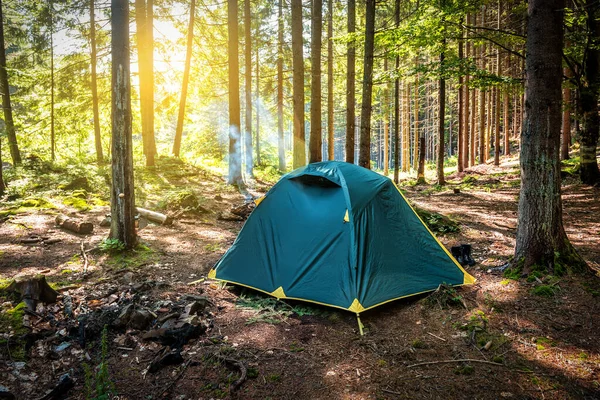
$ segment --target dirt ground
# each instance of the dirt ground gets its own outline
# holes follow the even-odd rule
[[[354,314],[296,303],[277,305],[258,295],[202,279],[232,243],[244,222],[219,220],[216,212],[179,218],[172,226],[149,225],[138,232],[145,247],[130,259],[116,259],[96,249],[109,231],[97,225],[108,209],[101,206],[83,214],[67,209],[20,213],[0,223],[0,275],[5,279],[20,275],[42,273],[73,300],[74,316],[71,321],[30,318],[38,337],[21,361],[4,349],[0,354],[0,383],[21,399],[38,399],[54,387],[65,372],[75,379],[75,387],[59,398],[83,399],[91,378],[85,374],[85,362],[97,376],[102,357],[100,333],[83,343],[78,338],[76,317],[133,300],[154,312],[159,319],[191,299],[186,295],[205,296],[211,301],[202,316],[208,330],[183,346],[183,361],[151,373],[146,369],[163,346],[142,340],[139,330],[109,329],[105,345],[109,379],[120,399],[440,399],[600,399],[600,280],[592,274],[510,280],[492,269],[507,263],[514,249],[517,217],[518,175],[513,163],[501,167],[479,166],[452,180],[449,187],[440,190],[430,185],[402,187],[410,201],[424,209],[448,215],[459,223],[461,232],[439,236],[444,246],[471,243],[477,265],[466,268],[478,282],[450,293],[460,301],[446,301],[443,296],[417,296],[383,305],[361,316],[367,332],[361,338]],[[565,228],[573,244],[592,267],[600,271],[600,189],[587,187],[567,178],[563,190]],[[218,184],[206,180],[203,190],[212,211],[223,211],[243,202],[245,197]],[[55,227],[54,218],[59,210],[96,223],[93,235],[74,235]],[[35,234],[62,240],[53,244],[22,244],[20,240]],[[235,392],[229,386],[240,377],[242,363],[247,377]],[[41,311],[62,316],[62,301]],[[89,260],[88,274],[83,274],[82,242]],[[551,287],[547,296],[536,295],[533,291],[543,285]],[[133,286],[150,281],[149,287],[132,294]],[[267,186],[261,185],[253,195],[259,195]],[[55,349],[66,342],[67,349]],[[467,185],[464,176],[473,176]],[[451,190],[460,185],[460,194]]]

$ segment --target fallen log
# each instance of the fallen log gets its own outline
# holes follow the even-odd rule
[[[146,209],[138,207],[136,207],[136,210],[139,215],[153,222],[165,225],[169,225],[173,222],[171,217],[167,215]]]
[[[88,234],[93,232],[93,224],[88,222],[78,221],[68,217],[64,215],[58,215],[55,221],[57,226],[70,231],[77,233],[84,234]]]

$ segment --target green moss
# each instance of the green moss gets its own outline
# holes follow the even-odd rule
[[[158,255],[155,251],[144,245],[139,245],[134,249],[129,251],[125,251],[109,254],[109,258],[107,260],[107,264],[112,267],[123,268],[136,269],[142,266],[156,262],[158,259]]]
[[[25,312],[26,306],[24,302],[18,303],[18,305],[11,309],[9,309],[0,313],[0,331],[7,332],[14,331],[15,335],[19,336],[24,334],[28,332],[27,328],[23,326],[23,317]]]
[[[470,365],[465,365],[461,367],[457,367],[454,371],[455,374],[458,375],[469,375],[473,374],[474,370],[474,368]]]
[[[532,290],[532,294],[545,297],[553,297],[558,290],[559,290],[556,286],[548,285],[539,285]]]
[[[427,344],[423,341],[420,339],[414,339],[411,344],[413,348],[419,349],[423,349],[427,347]]]
[[[75,197],[76,196],[71,196],[64,199],[63,200],[63,204],[67,206],[71,206],[79,211],[87,211],[91,209],[90,205],[85,198]]]

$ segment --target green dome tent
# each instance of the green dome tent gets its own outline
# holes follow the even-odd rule
[[[449,253],[421,220],[391,180],[379,174],[352,164],[340,162],[322,162],[307,165],[283,176],[257,204],[232,246],[209,273],[209,277],[256,289],[281,299],[303,300],[359,313],[390,301],[434,290],[441,284],[458,285],[470,284],[476,282]]]

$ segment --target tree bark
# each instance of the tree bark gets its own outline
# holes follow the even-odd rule
[[[333,92],[334,88],[333,75],[333,0],[328,0],[328,27],[327,34],[328,56],[327,72],[328,76],[328,91],[327,108],[328,118],[327,116],[328,124],[327,128],[328,130],[328,160],[335,160],[334,126],[334,101]]]
[[[245,59],[245,128],[244,133],[245,155],[245,171],[248,177],[253,177],[253,156],[252,133],[252,60],[251,13],[250,0],[244,0],[244,25],[245,37],[244,41]],[[258,117],[258,106],[257,108],[257,119]]]
[[[6,59],[6,54],[4,38],[4,23],[2,5],[2,1],[0,0],[0,81],[0,89],[2,92],[2,106],[5,120],[7,139],[12,160],[15,166],[21,164],[21,157],[17,142],[16,134],[13,120],[10,93],[10,87],[8,81],[8,77]]]
[[[424,173],[425,165],[426,137],[420,137],[419,140],[419,153],[418,151],[419,156],[418,160],[417,177],[417,184],[425,184],[426,182]]]
[[[228,0],[228,56],[229,100],[229,168],[228,183],[239,186],[243,185],[241,151],[240,116],[239,81],[238,39],[238,0]]]
[[[598,103],[600,96],[600,48],[600,25],[597,20],[600,15],[600,4],[594,0],[586,0],[586,5],[588,32],[588,45],[586,49],[584,71],[586,84],[579,87],[579,113],[582,117],[580,135],[580,177],[583,184],[593,185],[600,182],[600,172],[597,161],[596,154],[600,130],[600,117],[598,113]]]
[[[283,11],[283,0],[279,0],[278,9],[278,49],[277,72],[277,110],[278,132],[278,146],[279,170],[283,173],[286,169],[283,123],[283,56],[284,58],[283,49],[283,32],[284,28]]]
[[[154,138],[154,111],[153,66],[153,4],[152,0],[135,0],[136,14],[135,18],[137,31],[138,59],[139,79],[140,101],[140,110],[142,126],[142,131],[143,151],[146,158],[146,166],[152,166],[155,164],[154,159],[156,152],[156,148]]]
[[[260,23],[257,23],[256,36],[257,40],[256,53],[256,110],[256,137],[255,141],[256,157],[256,165],[260,165],[261,163],[260,133],[260,115],[259,111],[260,89],[260,63],[258,42],[260,26]],[[250,150],[252,144],[250,138],[249,142]]]
[[[445,124],[445,98],[446,84],[443,72],[445,56],[444,51],[440,55],[440,72],[438,96],[439,115],[438,126],[438,138],[437,161],[437,169],[438,185],[445,185],[444,168],[444,155],[445,151],[444,144],[445,134],[444,130]],[[445,48],[445,37],[443,40],[443,45]]]
[[[413,157],[413,169],[418,171],[419,154],[420,148],[419,115],[419,77],[418,72],[415,79],[414,98],[414,107],[413,111],[414,117],[413,116],[414,122]],[[418,66],[418,59],[415,59],[415,66]]]
[[[177,123],[173,147],[173,153],[175,157],[180,157],[180,153],[184,119],[185,115],[185,111],[190,70],[193,44],[194,30],[195,12],[196,0],[191,0],[190,9],[190,16],[188,25],[187,40],[186,56],[182,86]]]
[[[49,6],[50,28],[50,70],[51,74],[50,81],[51,90],[50,97],[50,119],[51,141],[51,160],[55,162],[56,156],[55,154],[56,150],[55,125],[55,85],[54,62],[54,57],[53,34],[54,28],[53,17],[54,19],[53,1],[49,0]]]
[[[534,265],[545,268],[552,272],[560,259],[569,261],[570,266],[575,268],[574,258],[580,261],[568,239],[564,230],[562,221],[561,180],[559,155],[561,111],[562,53],[564,0],[530,0],[528,4],[528,17],[526,51],[528,56],[526,60],[526,93],[524,129],[521,139],[521,152],[520,159],[522,183],[519,199],[518,220],[515,255],[516,266],[528,273]]]
[[[399,173],[400,165],[399,167],[400,136],[399,132],[400,128],[400,80],[397,76],[394,83],[394,181],[397,185],[399,181]],[[400,22],[400,0],[395,0],[395,25],[398,29]],[[400,61],[398,54],[396,57],[396,71],[399,71]]]
[[[293,135],[294,139],[293,144],[293,168],[296,169],[306,164],[305,134],[304,125],[304,76],[302,25],[302,0],[291,0],[292,38],[293,74]]]
[[[347,74],[346,83],[347,85],[346,100],[347,111],[346,116],[346,142],[345,146],[346,158],[346,162],[354,163],[355,143],[355,68],[355,44],[354,40],[349,40],[347,46]],[[356,0],[348,0],[348,22],[347,27],[349,35],[355,33],[356,21]]]
[[[364,55],[364,67],[362,96],[361,119],[359,154],[359,165],[370,170],[370,138],[371,128],[370,124],[372,109],[373,63],[375,22],[375,14],[376,4],[375,0],[366,0],[366,17]]]
[[[561,160],[567,160],[570,158],[569,153],[571,142],[571,119],[570,115],[571,107],[571,89],[567,86],[563,86],[563,104],[562,127]],[[570,77],[570,71],[571,71],[569,67],[565,67],[564,72],[565,76]]]
[[[384,130],[383,145],[383,174],[388,177],[389,171],[389,130],[390,126],[389,115],[389,102],[390,104],[389,95],[389,85],[386,81],[383,91],[383,106],[382,106]],[[385,56],[384,63],[384,70],[387,74],[388,70],[388,61],[387,56]]]
[[[321,95],[321,61],[322,39],[322,5],[323,0],[312,0],[311,37],[311,91],[310,112],[311,114],[309,148],[309,163],[318,162],[322,161],[322,134]]]
[[[89,7],[90,5],[90,31],[91,53],[91,86],[92,96],[93,118],[96,158],[98,163],[102,163],[104,160],[101,136],[99,115],[99,111],[97,87],[97,55],[96,34],[95,11],[95,0],[90,0]]]
[[[4,195],[5,191],[5,184],[3,176],[2,148],[2,144],[1,137],[0,138],[0,197]]]
[[[465,104],[464,99],[464,78],[461,73],[459,77],[458,96],[458,124],[457,149],[458,153],[457,158],[457,171],[461,173],[464,169],[464,133],[465,129],[464,122],[465,121],[464,114],[465,114],[464,107]],[[463,46],[464,48],[463,39],[463,33],[461,29],[461,34],[458,45],[458,56],[460,62],[463,58]]]
[[[112,0],[111,4],[112,26],[111,36],[112,58],[112,173],[111,200],[111,224],[110,237],[121,241],[127,249],[133,248],[137,242],[134,217],[135,211],[135,199],[133,169],[133,159],[131,121],[131,96],[129,42],[129,5],[127,0]]]

